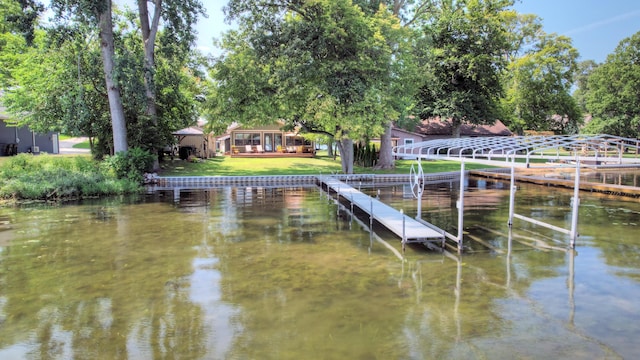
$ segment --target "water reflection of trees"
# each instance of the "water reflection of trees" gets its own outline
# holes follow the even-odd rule
[[[529,301],[527,294],[535,283],[564,276],[568,267],[565,253],[530,248],[522,242],[513,241],[514,252],[507,256],[508,237],[484,231],[474,224],[507,224],[503,205],[493,203],[485,213],[478,202],[469,216],[469,227],[502,253],[475,244],[460,263],[438,254],[417,251],[404,266],[381,246],[370,247],[368,236],[337,215],[337,208],[316,192],[302,189],[232,188],[181,198],[178,204],[141,204],[128,207],[107,206],[71,207],[58,212],[40,210],[15,213],[22,218],[15,223],[32,223],[31,227],[17,230],[11,244],[0,255],[0,349],[26,343],[36,359],[62,356],[119,358],[149,353],[155,358],[189,356],[205,357],[214,352],[226,357],[265,358],[290,358],[302,354],[331,354],[338,358],[442,358],[478,356],[488,348],[478,348],[478,339],[514,338],[511,319],[504,314],[505,302]],[[212,266],[219,275],[220,302],[235,308],[224,321],[208,312],[189,295],[194,258],[204,255],[220,260]],[[635,270],[628,254],[606,253],[607,260]],[[523,195],[518,206],[543,207],[561,204],[545,197],[540,204]],[[638,253],[632,240],[622,230],[611,234],[626,236],[620,243]],[[607,205],[607,210],[598,209],[581,217],[599,217],[616,206]],[[604,249],[616,241],[593,240]],[[219,334],[211,334],[212,321],[216,323]],[[450,206],[454,198],[448,195],[444,202]],[[614,215],[619,221],[632,217]],[[211,351],[216,344],[225,350]],[[544,238],[553,245],[554,237]]]
[[[194,231],[184,222],[167,222],[170,211],[154,204],[143,204],[133,207],[87,206],[17,212],[16,222],[25,225],[1,255],[0,266],[4,320],[0,327],[0,349],[20,344],[28,347],[34,357],[43,359],[64,357],[85,358],[122,358],[137,352],[146,353],[151,352],[156,357],[174,357],[187,351],[192,354],[204,354],[200,309],[189,301],[188,286],[180,279],[191,272],[192,238],[179,234]]]
[[[640,206],[637,201],[623,201],[614,197],[598,196],[582,200],[580,215],[581,223],[580,231],[584,234],[590,245],[599,249],[608,265],[618,268],[617,274],[640,282],[640,272],[638,272],[638,264],[640,264],[640,244],[637,235],[640,224]]]

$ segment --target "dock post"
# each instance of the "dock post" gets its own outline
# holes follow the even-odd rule
[[[512,165],[511,170],[510,192],[509,209],[508,226],[512,228],[513,222],[514,210],[515,194],[516,190],[515,183],[515,165]]]
[[[580,164],[579,159],[576,162],[576,168],[574,188],[574,194],[572,200],[572,218],[570,236],[570,247],[571,249],[575,248],[575,242],[578,235],[577,230],[578,217],[578,213],[580,201],[579,197],[580,177]]]
[[[465,165],[464,160],[461,161],[460,178],[460,182],[459,199],[457,203],[458,211],[458,253],[462,253],[463,243],[463,237],[464,215],[464,195]]]
[[[372,232],[373,230],[373,200],[370,196],[370,228]]]
[[[339,215],[339,211],[340,207],[339,209],[340,202],[339,197],[340,199],[340,185],[338,185],[336,194],[337,193],[336,197],[338,208],[337,206],[336,214]]]
[[[403,253],[405,252],[406,242],[406,224],[405,224],[406,222],[403,210],[401,208],[402,220],[403,218],[402,227],[402,249]]]
[[[354,213],[353,194],[353,192],[351,195],[350,208],[350,225],[353,221]]]

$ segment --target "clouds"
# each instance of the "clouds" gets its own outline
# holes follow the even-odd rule
[[[640,17],[640,9],[625,14],[619,15],[591,23],[584,26],[575,28],[564,32],[564,36],[565,35],[569,36],[588,32],[592,31],[607,25],[616,23],[637,17]]]

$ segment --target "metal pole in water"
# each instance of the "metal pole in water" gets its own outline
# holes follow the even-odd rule
[[[516,166],[512,165],[511,170],[510,192],[509,209],[508,226],[512,228],[513,222],[514,209],[515,195],[516,190],[515,181],[515,167]]]
[[[422,217],[422,196],[424,188],[424,182],[422,181],[424,176],[423,174],[423,170],[421,164],[421,159],[419,156],[418,161],[418,173],[416,176],[417,196],[417,217],[420,218]]]
[[[336,193],[336,198],[337,204],[338,206],[336,211],[337,215],[339,215],[339,211],[340,199],[339,201],[340,195],[340,185],[338,185]]]
[[[405,223],[406,223],[404,214],[403,209],[401,209],[401,213],[403,221],[402,226],[402,248],[403,254],[405,251],[406,242],[406,238]]]
[[[576,168],[574,188],[574,194],[572,200],[572,218],[570,236],[570,246],[572,249],[575,248],[575,242],[578,235],[577,230],[578,216],[578,212],[580,201],[579,197],[580,175],[580,162],[578,158],[576,161]]]
[[[373,230],[373,198],[370,197],[370,228],[372,232]]]
[[[460,182],[459,199],[457,203],[458,211],[458,252],[460,253],[462,252],[463,242],[464,208],[464,182],[465,178],[464,175],[465,171],[465,167],[464,160],[461,161],[460,178]]]
[[[353,209],[354,209],[353,198],[353,192],[351,195],[351,200],[350,209],[351,207],[350,216],[350,226],[353,221],[354,214]]]
[[[174,195],[174,203],[179,203],[180,201],[180,188],[174,187],[173,191]]]

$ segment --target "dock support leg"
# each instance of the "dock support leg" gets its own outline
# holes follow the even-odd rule
[[[372,232],[373,230],[373,200],[374,199],[370,198],[370,223],[369,225]]]
[[[460,181],[459,198],[457,205],[458,209],[458,253],[461,253],[463,248],[463,237],[464,215],[464,192],[465,170],[465,165],[464,161],[461,161],[460,177]]]
[[[406,243],[406,239],[405,222],[405,218],[403,213],[402,212],[403,216],[402,233],[402,248],[403,254],[405,251]]]
[[[516,190],[515,183],[515,166],[512,165],[511,170],[510,192],[509,209],[508,226],[512,228],[513,222],[514,210],[515,194]]]
[[[574,194],[572,200],[572,218],[570,236],[570,247],[571,249],[575,248],[575,242],[578,236],[577,229],[578,217],[578,213],[580,201],[579,197],[580,177],[580,163],[578,159],[576,162],[576,168],[574,188]]]

